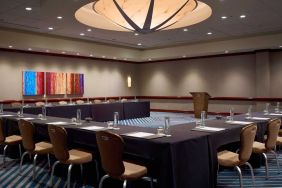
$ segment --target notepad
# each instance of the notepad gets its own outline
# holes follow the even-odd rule
[[[192,130],[206,131],[211,132],[215,132],[225,130],[225,128],[210,127],[206,126],[202,127],[198,126],[200,127],[196,127],[193,129]]]
[[[267,115],[278,116],[282,116],[282,114],[280,113],[271,113]]]
[[[0,116],[1,117],[10,117],[15,115],[7,114],[3,114],[1,115]]]
[[[53,125],[63,125],[70,124],[66,122],[62,122],[58,121],[59,122],[51,122],[46,124]]]
[[[127,133],[126,135],[128,136],[142,138],[154,135],[153,133],[141,132],[135,132],[131,133]]]
[[[21,118],[17,118],[19,121],[19,119],[24,120],[32,120],[36,118],[27,117],[23,117]]]
[[[225,123],[229,124],[233,124],[244,125],[252,124],[254,122],[240,121],[226,121]]]
[[[247,117],[244,119],[257,120],[268,120],[271,118],[263,117]]]
[[[95,126],[90,126],[86,127],[81,127],[81,129],[92,130],[96,131],[99,130],[105,130],[106,128],[105,127]]]

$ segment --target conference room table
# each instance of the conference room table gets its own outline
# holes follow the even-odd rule
[[[195,129],[195,123],[190,123],[171,126],[170,131],[171,136],[165,136],[152,138],[139,138],[127,135],[125,134],[136,132],[156,133],[157,129],[143,127],[119,125],[119,129],[115,130],[111,129],[110,131],[119,134],[123,137],[125,144],[125,157],[130,157],[138,160],[138,162],[147,166],[149,170],[149,174],[158,180],[157,187],[162,188],[173,188],[216,187],[217,172],[217,151],[220,146],[240,141],[240,130],[246,125],[232,124],[228,124],[223,120],[210,120],[206,121],[206,127],[223,128],[223,130],[214,132],[200,129]],[[49,140],[47,128],[49,123],[61,121],[67,123],[63,125],[67,131],[69,139],[69,145],[74,146],[85,147],[85,149],[91,149],[96,157],[98,152],[95,136],[95,130],[89,130],[96,126],[107,128],[107,123],[95,122],[83,122],[82,125],[75,125],[70,122],[70,119],[54,117],[47,117],[47,120],[38,120],[36,115],[25,114],[25,117],[33,117],[28,121],[32,121],[35,126],[36,134],[40,139]],[[14,112],[7,112],[4,114],[9,114],[14,116],[1,116],[4,121],[6,134],[19,133],[17,125],[18,118]],[[246,120],[246,115],[238,115],[233,118],[237,121],[249,121],[257,123],[258,128],[256,138],[257,141],[262,141],[268,124],[268,120]],[[261,113],[254,113],[253,116],[276,118],[281,118],[281,114],[271,115],[264,115]]]
[[[99,122],[112,121],[114,116],[114,112],[119,112],[119,119],[123,120],[124,119],[140,118],[145,117],[150,117],[150,101],[127,101],[125,102],[100,103],[80,104],[74,104],[60,105],[50,104],[46,106],[46,115],[49,116],[68,118],[76,117],[76,113],[79,108],[81,111],[81,118],[84,119],[90,116],[94,120]],[[30,106],[25,106],[23,109],[24,113],[31,114],[42,114],[42,107]],[[7,107],[3,110],[13,112],[18,112],[20,109],[20,107]]]

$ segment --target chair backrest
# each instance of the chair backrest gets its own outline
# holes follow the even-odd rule
[[[21,119],[20,119],[18,123],[21,136],[22,136],[22,141],[24,149],[30,152],[32,152],[35,148],[35,143],[33,138],[34,134],[34,126],[31,122]]]
[[[77,100],[76,103],[79,104],[84,104],[84,101],[82,100]]]
[[[69,159],[69,154],[67,146],[67,133],[65,129],[63,127],[54,125],[48,125],[48,131],[51,142],[53,146],[53,151],[55,155],[55,156],[59,161],[63,162]]]
[[[66,105],[68,103],[65,101],[59,101],[59,104],[62,105]]]
[[[98,99],[96,99],[95,98],[94,103],[101,103],[102,101]]]
[[[124,142],[122,138],[119,135],[105,131],[98,131],[100,132],[96,132],[96,138],[98,146],[99,151],[100,153],[102,166],[104,170],[109,176],[118,178],[119,177],[123,174],[125,169],[122,158],[124,149]]]
[[[2,118],[0,118],[0,143],[3,143],[5,140],[4,127]]]
[[[14,102],[10,104],[12,105],[10,106],[15,107],[19,107],[23,104],[19,102]]]
[[[36,101],[35,106],[40,106],[38,107],[43,106],[46,104],[43,102],[37,102]]]
[[[115,102],[117,100],[113,99],[109,99],[108,102],[111,103]]]
[[[256,124],[253,124],[243,127],[240,134],[240,143],[239,160],[242,162],[240,163],[244,163],[248,161],[252,153],[252,148],[253,144],[256,134],[257,128]]]
[[[281,120],[277,118],[278,119],[273,119],[268,123],[267,132],[267,138],[265,142],[265,147],[270,150],[274,149],[276,147],[276,143],[279,131],[281,124]]]

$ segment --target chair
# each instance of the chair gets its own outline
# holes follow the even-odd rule
[[[53,164],[50,182],[49,184],[52,188],[53,184],[53,177],[55,168],[57,164],[61,163],[69,165],[68,167],[67,184],[67,188],[70,188],[70,184],[71,172],[73,165],[80,165],[81,172],[81,176],[83,176],[83,164],[88,163],[92,161],[92,154],[81,150],[75,149],[68,150],[67,145],[67,134],[66,130],[62,127],[53,125],[48,125],[48,130],[51,142],[53,144],[55,157],[57,158],[57,161]],[[97,162],[96,165],[97,176],[98,178],[98,173]]]
[[[128,99],[125,98],[121,99],[121,102],[126,102],[127,100]]]
[[[6,151],[8,147],[9,146],[14,145],[18,145],[19,147],[19,151],[20,157],[21,159],[21,149],[22,137],[17,135],[13,135],[9,136],[6,137],[4,133],[4,127],[2,118],[0,118],[0,145],[4,145],[3,156],[3,167],[5,168],[6,161],[5,159],[6,155]]]
[[[96,133],[96,138],[101,158],[102,167],[107,174],[102,177],[99,184],[99,188],[102,188],[102,183],[103,185],[104,180],[110,177],[115,178],[113,179],[123,180],[123,188],[126,188],[127,182],[129,180],[134,180],[142,178],[146,180],[150,180],[151,188],[153,187],[153,178],[144,177],[147,173],[147,168],[133,163],[126,162],[122,159],[124,147],[124,141],[119,135],[105,131],[100,131]]]
[[[109,99],[108,101],[109,103],[113,103],[117,101],[114,99]]]
[[[268,152],[273,153],[276,159],[278,172],[280,173],[280,171],[278,159],[276,152],[274,151],[275,149],[278,136],[279,128],[280,130],[281,120],[279,119],[273,119],[268,123],[267,130],[267,135],[265,143],[258,142],[254,142],[252,150],[252,152],[258,154],[262,154],[265,160],[266,179],[268,179],[269,175],[268,168],[268,163],[266,153]]]
[[[11,106],[14,107],[21,107],[22,105],[22,103],[18,102],[15,102],[11,103]]]
[[[69,104],[65,101],[59,101],[59,105],[66,105]]]
[[[20,121],[19,119],[19,129],[22,137],[22,141],[24,149],[26,150],[23,154],[21,158],[19,173],[21,174],[23,160],[25,156],[25,155],[29,154],[30,155],[34,155],[33,162],[33,180],[35,179],[36,171],[36,162],[38,155],[47,155],[49,168],[51,167],[50,162],[50,153],[52,153],[53,149],[53,145],[47,142],[41,142],[35,143],[34,140],[34,125],[30,122],[21,119]]]
[[[76,103],[79,104],[84,104],[84,101],[82,100],[77,100]]]
[[[36,101],[35,106],[40,107],[44,106],[46,104],[43,102],[37,102]]]
[[[255,180],[252,166],[247,162],[251,156],[253,143],[256,135],[257,128],[256,124],[252,124],[242,128],[240,135],[240,148],[239,153],[240,154],[225,150],[220,152],[217,154],[218,158],[218,163],[220,166],[227,167],[232,167],[236,169],[239,175],[240,187],[243,187],[242,176],[240,166],[245,165],[246,165],[250,168],[252,177],[253,185],[255,188]]]
[[[97,99],[95,99],[94,102],[95,103],[97,104],[103,102],[101,100]]]

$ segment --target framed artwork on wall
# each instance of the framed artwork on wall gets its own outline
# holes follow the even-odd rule
[[[66,73],[47,72],[46,72],[46,94],[49,95],[56,95],[65,94],[66,92]]]
[[[44,72],[28,71],[23,71],[22,74],[22,92],[23,96],[29,96],[44,95]]]
[[[84,74],[76,73],[67,73],[67,94],[76,95],[83,95],[84,93]]]

